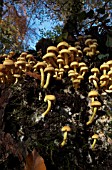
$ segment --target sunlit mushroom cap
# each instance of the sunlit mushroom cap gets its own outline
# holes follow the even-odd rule
[[[79,63],[75,61],[73,61],[72,63],[71,61],[70,67],[72,68],[76,67],[74,68],[78,68]]]
[[[80,62],[79,65],[79,67],[83,67],[87,65],[83,62]]]
[[[8,66],[14,66],[14,64],[13,60],[9,59],[6,59],[3,63],[3,65]]]
[[[40,68],[38,69],[46,67],[46,63],[42,62],[39,62],[32,67],[34,68]]]
[[[55,71],[54,67],[53,67],[49,66],[51,67],[46,67],[44,70],[44,72],[54,72]]]
[[[64,42],[60,42],[57,46],[58,50],[60,51],[62,49],[66,49],[70,46],[69,45],[67,42],[63,41]]]
[[[77,53],[78,51],[79,50],[75,47],[72,47],[72,46],[67,49],[70,50],[72,52]]]
[[[91,72],[95,73],[99,73],[99,69],[97,68],[93,68],[92,67]]]
[[[70,50],[66,49],[62,49],[60,52],[60,53],[63,57],[64,54],[70,55]]]
[[[82,71],[87,72],[88,71],[88,67],[84,66],[85,67],[81,67],[80,69],[81,73]]]
[[[95,101],[91,102],[90,106],[91,104],[91,107],[100,107],[101,105],[102,104],[98,101]]]
[[[44,102],[49,101],[47,100],[54,101],[56,100],[56,97],[53,95],[46,95],[44,99]]]
[[[111,67],[112,67],[112,60],[110,60],[106,63]]]
[[[105,70],[103,69],[108,70],[109,69],[109,65],[105,63],[100,66],[100,70]]]
[[[56,54],[57,55],[58,54],[58,50],[57,47],[53,46],[49,46],[47,49],[47,53],[50,52],[52,52]]]
[[[88,97],[97,97],[99,95],[98,92],[99,91],[93,90],[88,93]]]
[[[96,134],[95,133],[92,137],[92,139],[98,139],[99,136]]]
[[[67,131],[67,132],[72,130],[71,129],[69,126],[65,126],[61,128],[61,130],[62,132]]]
[[[51,52],[50,52],[46,54],[41,58],[46,61],[46,59],[52,58],[56,60],[57,58],[55,54]]]

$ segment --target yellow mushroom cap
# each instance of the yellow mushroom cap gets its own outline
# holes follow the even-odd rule
[[[39,69],[42,68],[46,67],[46,63],[42,62],[38,62],[37,64],[32,67],[37,69],[38,67]]]
[[[50,52],[46,54],[41,58],[46,61],[46,59],[52,58],[56,60],[57,59],[56,55],[52,52]]]
[[[67,131],[67,132],[72,130],[71,129],[69,126],[65,126],[61,128],[61,130],[62,132]]]
[[[91,103],[91,107],[100,107],[101,105],[102,104],[98,101],[94,101],[92,102]]]
[[[44,72],[54,72],[55,71],[54,67],[53,67],[49,66],[51,67],[46,67],[44,70]]]
[[[44,102],[49,101],[47,100],[54,101],[56,100],[56,97],[53,95],[46,95],[44,99]]]
[[[92,139],[98,139],[99,136],[96,134],[95,133],[92,137]]]
[[[50,52],[52,52],[56,54],[57,55],[58,54],[58,50],[57,47],[53,46],[49,46],[47,49],[47,53]]]
[[[112,60],[109,60],[107,63],[109,66],[110,67],[112,67]]]
[[[63,41],[64,42],[60,42],[57,46],[58,50],[60,51],[62,49],[66,49],[70,46],[69,45],[67,42]]]
[[[14,64],[13,60],[9,59],[6,59],[3,63],[3,65],[8,66],[14,66]]]
[[[73,61],[70,65],[71,68],[78,68],[79,63],[75,61]]]
[[[93,97],[97,97],[99,95],[98,92],[99,91],[93,90],[88,93],[88,97],[91,97],[89,98]]]
[[[79,65],[79,67],[83,67],[87,65],[83,62],[80,62]]]
[[[105,63],[101,65],[100,68],[101,72],[103,70],[108,70],[109,69],[109,65]]]
[[[91,72],[95,73],[99,73],[99,69],[97,68],[93,68],[92,67]]]

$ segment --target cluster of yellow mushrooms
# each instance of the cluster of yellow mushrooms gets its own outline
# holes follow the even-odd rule
[[[93,58],[99,54],[99,52],[97,49],[98,44],[96,39],[92,39],[91,36],[78,36],[78,40],[73,47],[66,42],[60,42],[57,46],[49,46],[46,53],[42,58],[43,61],[37,61],[32,54],[28,54],[27,52],[22,52],[20,56],[15,60],[14,61],[13,57],[15,53],[11,51],[9,54],[3,54],[2,56],[3,60],[4,58],[3,63],[0,63],[0,82],[4,84],[7,83],[12,83],[16,84],[19,80],[21,78],[25,77],[25,73],[30,71],[32,72],[39,73],[41,77],[41,81],[40,84],[41,88],[47,89],[49,85],[52,76],[55,80],[62,80],[64,76],[65,73],[67,73],[69,78],[72,83],[75,90],[77,90],[80,88],[80,84],[89,68],[87,66],[85,62],[83,62],[83,55],[85,55],[89,57],[89,58]],[[95,68],[95,67],[91,69],[91,76],[89,76],[88,81],[88,82],[92,84],[94,88],[89,92],[88,96],[91,101],[90,104],[92,115],[89,119],[86,125],[90,125],[93,121],[98,109],[100,109],[101,105],[97,98],[99,94],[98,93],[99,88],[108,93],[112,93],[112,60],[102,64],[99,68]],[[42,117],[44,117],[48,114],[51,109],[52,100],[53,101],[57,100],[55,99],[57,98],[53,95],[46,95],[44,99],[44,102],[48,102],[48,106],[46,112],[42,113]],[[67,124],[66,126],[62,127],[61,131],[63,132],[63,140],[61,144],[61,147],[65,145],[67,141],[67,133],[72,130],[71,129]],[[96,138],[98,138],[98,137],[97,133],[91,137],[95,140],[94,141],[92,145],[92,148],[94,148],[96,142]],[[82,48],[82,43],[84,46],[83,50]]]

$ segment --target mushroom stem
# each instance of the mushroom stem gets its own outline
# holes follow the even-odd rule
[[[108,85],[109,81],[108,80],[106,81],[101,82],[100,88],[101,87],[103,87]]]
[[[93,113],[90,119],[90,120],[85,124],[88,125],[92,123],[97,111],[97,107],[94,107],[93,112]]]
[[[48,87],[50,80],[51,74],[49,73],[47,73],[47,77],[46,82],[43,88],[47,89],[46,88]]]
[[[68,131],[64,132],[63,136],[63,140],[61,144],[61,146],[64,146],[67,140],[67,132]]]
[[[91,146],[92,149],[94,149],[96,143],[96,139],[94,139],[93,144]]]
[[[45,86],[44,85],[44,72],[43,68],[40,68],[41,78],[41,87]]]
[[[96,89],[98,89],[98,85],[96,81],[97,80],[93,80],[93,83]]]
[[[51,109],[51,101],[50,100],[46,101],[48,102],[48,106],[46,111],[43,113],[42,112],[42,117],[43,117],[47,116],[45,115],[48,114]]]
[[[15,84],[17,84],[18,80],[17,76],[16,79],[14,83]]]

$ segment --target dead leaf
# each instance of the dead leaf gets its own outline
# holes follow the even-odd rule
[[[35,149],[30,153],[28,154],[26,158],[26,162],[24,170],[46,170],[46,166],[45,165],[44,160]]]

